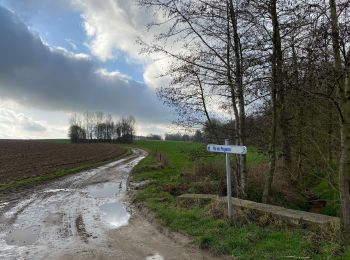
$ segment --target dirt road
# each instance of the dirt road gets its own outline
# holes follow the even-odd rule
[[[0,198],[0,259],[155,259],[214,259],[211,256],[193,247],[179,243],[161,233],[138,213],[132,210],[127,201],[127,182],[129,174],[134,166],[147,155],[144,151],[135,149],[132,155],[96,169],[83,172],[40,186],[35,190],[24,192],[18,199]]]

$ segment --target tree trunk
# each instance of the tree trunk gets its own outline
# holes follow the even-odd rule
[[[281,106],[280,115],[280,123],[282,138],[282,147],[283,169],[283,173],[286,174],[290,176],[291,174],[292,164],[291,145],[290,136],[289,132],[291,131],[291,125],[290,125],[288,116],[289,114],[289,110],[286,103],[285,98],[285,94],[286,94],[285,90],[281,91],[280,92],[280,98],[279,102]]]
[[[272,71],[271,94],[272,118],[271,134],[270,149],[270,168],[268,173],[265,178],[264,188],[263,192],[262,201],[265,203],[269,202],[271,190],[272,183],[276,168],[276,148],[277,126],[278,114],[281,108],[279,100],[282,100],[279,96],[280,92],[280,89],[282,89],[282,71],[283,61],[281,43],[280,31],[278,18],[277,13],[277,0],[271,0],[271,16],[273,31],[273,38]]]
[[[279,116],[279,125],[281,129],[282,141],[282,147],[283,169],[284,173],[288,173],[290,171],[291,163],[291,155],[290,134],[289,136],[290,127],[288,115],[288,110],[285,98],[286,98],[286,91],[284,81],[283,58],[281,37],[280,34],[280,27],[277,12],[277,0],[272,0],[271,11],[271,15],[273,30],[273,46],[275,54],[274,53],[275,58],[273,59],[275,68],[275,72],[273,76],[273,80],[275,85],[276,93],[276,106],[277,108],[276,117],[277,120]]]
[[[350,64],[347,64],[346,71],[344,77],[344,87],[342,91],[340,91],[340,107],[342,112],[340,132],[341,136],[341,155],[339,163],[339,183],[340,199],[341,203],[343,220],[344,230],[347,234],[350,234]],[[349,49],[348,57],[350,58],[350,51]]]
[[[241,134],[240,115],[241,111],[238,110],[237,103],[237,95],[235,87],[237,87],[237,75],[241,73],[237,71],[237,68],[235,68],[236,79],[234,81],[231,71],[232,70],[231,63],[231,48],[232,44],[231,39],[230,22],[230,18],[231,10],[228,1],[226,1],[227,13],[227,26],[226,30],[227,34],[226,55],[226,60],[227,80],[229,88],[231,99],[232,106],[235,118],[235,133],[232,137],[237,145],[241,144],[241,137],[240,132]],[[244,197],[245,193],[242,187],[242,182],[241,184],[242,178],[242,162],[238,155],[236,157],[237,173],[237,182],[238,188],[237,186],[239,197]]]
[[[350,232],[350,122],[348,118],[341,126],[340,130],[341,134],[341,156],[339,164],[339,186],[340,196],[342,211],[344,230],[348,235]],[[347,99],[342,106],[344,109],[343,111],[350,113],[350,103]],[[350,82],[348,82],[348,87],[350,92]]]
[[[272,122],[271,131],[270,150],[270,154],[269,171],[265,177],[264,187],[263,191],[262,200],[263,203],[268,203],[269,201],[273,179],[274,173],[275,175],[276,163],[276,145],[277,123],[277,117],[276,96],[276,92],[273,86],[271,101],[272,109]]]
[[[335,71],[336,81],[338,82],[337,95],[339,102],[339,116],[341,140],[341,154],[339,164],[339,188],[344,230],[348,235],[350,232],[350,64],[346,64],[345,69],[345,73],[342,72],[342,62],[340,54],[340,39],[337,13],[336,0],[329,0],[331,14],[332,36],[335,65]],[[350,49],[348,53],[348,58],[350,58]]]
[[[295,161],[295,167],[291,166],[291,170],[290,174],[291,178],[291,181],[295,183],[299,181],[302,173],[302,167],[303,159],[302,161],[303,145],[303,126],[305,125],[304,112],[304,108],[305,103],[302,95],[299,94],[299,92],[295,92],[297,105],[295,113],[296,115],[296,127],[295,131],[296,138]],[[297,90],[300,86],[299,79],[299,73],[297,55],[295,49],[295,45],[293,41],[292,48],[292,52],[293,74],[293,85]]]
[[[229,14],[228,20],[231,19],[232,26],[233,30],[233,48],[235,60],[235,83],[237,90],[238,103],[239,111],[239,117],[235,120],[239,120],[238,139],[238,145],[245,145],[245,123],[246,119],[245,110],[243,78],[242,62],[241,47],[240,37],[238,33],[237,22],[237,17],[234,5],[232,0],[227,3],[228,5]],[[239,161],[239,167],[240,182],[241,192],[242,197],[246,197],[247,176],[246,157],[245,155],[238,155],[237,158]]]
[[[206,116],[209,126],[211,134],[213,134],[218,144],[220,143],[220,139],[218,135],[217,131],[215,128],[214,124],[213,124],[211,119],[206,105],[206,101],[205,97],[204,90],[201,80],[197,73],[195,73],[195,74],[198,84],[200,90],[200,94],[203,108],[205,116]]]

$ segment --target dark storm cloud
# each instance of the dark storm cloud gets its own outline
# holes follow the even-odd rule
[[[76,55],[63,50],[51,48],[43,43],[39,36],[34,34],[15,14],[0,6],[0,98],[14,99],[22,104],[44,109],[67,111],[101,110],[119,115],[131,114],[141,121],[150,121],[157,123],[169,121],[166,112],[153,93],[145,85],[126,79],[121,75],[103,72],[97,73],[98,69],[90,59],[81,55]]]

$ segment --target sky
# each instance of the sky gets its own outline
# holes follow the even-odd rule
[[[41,138],[67,138],[70,114],[74,112],[81,113],[88,111],[101,111],[112,114],[116,119],[124,115],[134,115],[137,123],[136,129],[137,135],[163,134],[172,130],[172,112],[156,98],[155,89],[167,81],[158,77],[166,62],[159,57],[151,57],[140,54],[140,46],[135,42],[138,37],[147,41],[153,38],[146,28],[147,23],[155,19],[149,12],[138,7],[135,0],[12,0],[0,0],[0,138],[36,139]]]

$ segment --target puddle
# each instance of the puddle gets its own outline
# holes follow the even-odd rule
[[[34,244],[38,239],[39,238],[40,228],[39,226],[34,226],[24,229],[19,229],[11,231],[8,234],[5,238],[6,243],[9,245],[15,245],[22,246]]]
[[[147,255],[146,260],[164,260],[164,257],[158,254],[154,254],[156,255],[148,256]]]
[[[100,206],[100,210],[102,211],[102,220],[110,225],[114,228],[120,227],[128,224],[128,221],[130,217],[130,215],[126,210],[124,206],[120,203],[108,203]]]
[[[0,203],[0,209],[8,205],[10,203],[8,202],[3,202],[5,203]]]
[[[43,192],[50,193],[55,193],[63,191],[70,191],[67,189],[48,189],[50,190],[46,190]]]
[[[11,219],[9,218],[4,217],[6,216],[1,215],[0,218],[0,226],[3,225],[7,224],[7,222]]]
[[[90,193],[93,197],[98,198],[106,198],[111,197],[116,194],[119,190],[119,183],[100,183],[98,184],[89,186],[87,189],[88,193]]]
[[[62,223],[64,215],[63,213],[49,213],[43,221],[46,225],[58,225]]]

